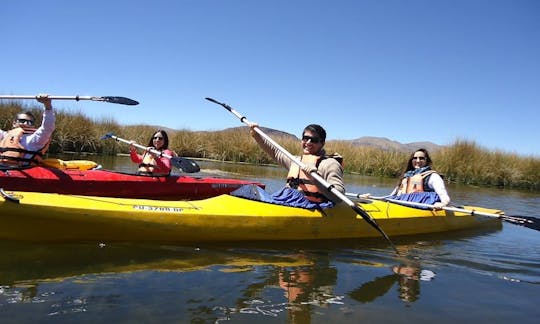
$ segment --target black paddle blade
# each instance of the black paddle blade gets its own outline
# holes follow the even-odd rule
[[[398,254],[400,253],[399,252],[396,247],[393,243],[388,236],[376,222],[365,210],[360,207],[356,205],[354,205],[350,207],[359,215],[369,224],[379,232],[387,241],[396,252]]]
[[[10,202],[19,203],[19,197],[16,196],[11,194],[12,193],[5,192],[3,188],[0,188],[0,194],[5,200]]]
[[[222,103],[212,98],[208,97],[205,98],[205,99],[212,102],[217,104],[222,105]]]
[[[97,99],[97,100],[111,103],[129,105],[137,105],[140,103],[136,101],[129,98],[116,96],[105,96],[103,97],[97,97],[100,99]]]
[[[527,216],[501,216],[502,220],[513,224],[522,226],[535,230],[540,231],[540,219],[535,217]]]
[[[181,157],[172,157],[171,159],[171,163],[177,168],[181,169],[183,172],[188,173],[195,173],[200,171],[200,168],[198,164],[194,161],[193,160]]]
[[[220,102],[212,98],[208,97],[204,98],[209,101],[217,104],[222,106],[228,110],[232,113],[234,114],[233,111],[232,107],[222,102]],[[243,123],[242,119],[241,120]]]
[[[102,136],[101,139],[102,140],[112,138],[113,135],[115,135],[111,132],[109,133],[108,133]]]

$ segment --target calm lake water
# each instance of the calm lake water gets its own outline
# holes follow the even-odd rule
[[[190,245],[184,246],[94,242],[86,244],[27,244],[0,242],[0,323],[94,323],[98,322],[125,323],[349,323],[474,323],[479,322],[502,323],[537,323],[540,316],[540,232],[504,222],[501,227],[486,231],[471,231],[419,236],[392,238],[402,255],[398,257],[383,239],[284,243],[246,243],[242,245]],[[507,215],[524,215],[540,217],[540,193],[448,185],[449,192],[456,203],[503,209]],[[204,175],[251,179],[266,183],[269,192],[281,189],[286,172],[279,168],[200,162]],[[347,191],[383,195],[391,190],[396,180],[346,175]],[[127,171],[136,169],[126,157],[103,159],[91,157],[106,168]]]

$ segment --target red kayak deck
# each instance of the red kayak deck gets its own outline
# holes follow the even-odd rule
[[[175,175],[155,177],[138,175],[107,170],[65,170],[38,166],[25,169],[18,169],[0,170],[0,188],[8,190],[81,195],[86,195],[127,198],[144,198],[170,200],[193,199],[203,199],[231,192],[245,184],[255,184],[264,188],[264,184],[256,182],[234,179],[211,177],[196,177]]]

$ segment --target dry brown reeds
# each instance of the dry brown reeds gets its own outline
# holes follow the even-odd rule
[[[444,175],[446,181],[484,186],[494,186],[508,188],[520,188],[532,190],[540,190],[540,159],[533,156],[521,156],[517,154],[488,150],[477,145],[474,141],[457,140],[452,144],[430,154],[434,162],[433,168]],[[145,146],[152,134],[158,129],[154,126],[142,125],[122,126],[112,119],[92,120],[80,113],[69,113],[57,111],[57,126],[49,149],[50,153],[60,153],[68,151],[80,153],[95,153],[109,155],[129,152],[129,145],[101,139],[103,135],[111,132],[120,137],[134,141]],[[258,164],[274,164],[273,160],[261,150],[249,134],[247,126],[219,131],[167,130],[169,137],[169,147],[181,156]],[[345,172],[384,177],[398,177],[404,171],[407,160],[411,152],[387,151],[371,147],[355,146],[347,141],[327,141],[325,148],[328,153],[339,152],[344,158]],[[40,124],[41,116],[41,107],[27,107],[17,102],[0,103],[0,128],[5,130],[10,129],[14,115],[24,110],[33,110]],[[300,139],[277,135],[272,138],[292,154],[300,154]]]
[[[499,151],[491,151],[481,147],[473,141],[461,140],[456,140],[454,143],[440,150],[433,155],[433,159],[437,161],[436,166],[437,170],[444,174],[447,180],[452,182],[479,185],[495,186],[500,187],[514,187],[534,189],[540,189],[540,159],[529,156],[522,156],[512,153],[507,153]]]

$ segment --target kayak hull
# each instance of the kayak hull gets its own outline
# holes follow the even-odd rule
[[[211,177],[197,177],[177,175],[154,177],[97,169],[89,170],[67,169],[62,170],[57,168],[38,166],[25,169],[12,169],[0,171],[0,188],[7,188],[11,190],[96,196],[128,198],[146,198],[170,200],[187,199],[202,199],[229,193],[246,184],[256,184],[264,188],[263,184],[243,180]]]
[[[108,242],[117,241],[192,242],[215,242],[342,239],[380,237],[380,233],[368,224],[347,205],[341,204],[323,211],[312,210],[269,204],[226,195],[201,200],[181,201],[165,201],[142,199],[130,199],[24,192],[8,192],[12,199],[0,198],[1,225],[0,239],[24,241],[47,241],[51,242],[90,241]],[[376,200],[361,205],[390,237],[432,233],[475,228],[501,226],[500,219],[457,212],[422,210]],[[478,210],[493,213],[503,213],[497,210],[473,207]]]

